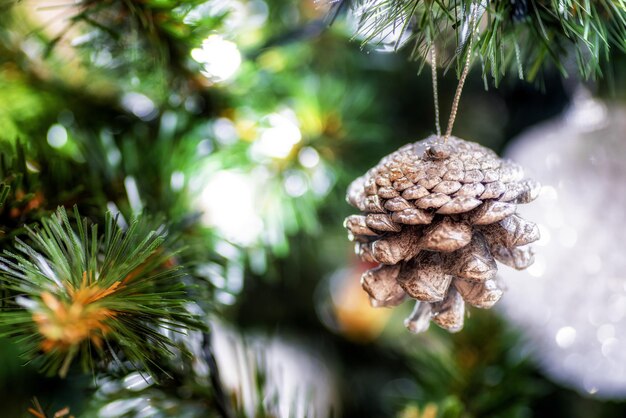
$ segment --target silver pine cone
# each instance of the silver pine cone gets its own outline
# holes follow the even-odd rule
[[[502,160],[492,151],[478,144],[452,137],[446,143],[434,136],[403,147],[382,159],[380,163],[350,185],[347,197],[349,203],[360,210],[361,214],[349,216],[344,222],[357,253],[364,261],[377,262],[379,266],[364,273],[360,282],[370,297],[373,306],[397,306],[409,297],[417,301],[414,311],[404,324],[414,333],[426,331],[431,321],[454,333],[463,327],[465,303],[480,308],[491,308],[503,294],[495,278],[497,271],[496,260],[517,269],[524,269],[533,263],[533,254],[528,244],[540,238],[537,226],[516,215],[516,206],[536,199],[540,184],[525,177],[522,168],[509,160]]]

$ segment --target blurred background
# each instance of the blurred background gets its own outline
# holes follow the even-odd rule
[[[410,60],[407,52],[355,39],[354,20],[341,9],[333,21],[328,5],[311,0],[99,1],[29,1],[0,3],[0,138],[4,151],[1,168],[6,183],[18,174],[26,179],[10,204],[2,207],[0,245],[9,250],[22,224],[33,223],[57,207],[77,204],[82,213],[98,221],[108,209],[128,216],[142,211],[164,217],[186,249],[179,261],[187,267],[192,300],[212,328],[209,349],[192,333],[180,339],[196,356],[176,359],[164,367],[172,377],[158,385],[136,373],[71,374],[64,379],[43,376],[21,358],[19,342],[0,340],[0,416],[38,416],[27,411],[35,397],[47,415],[86,417],[206,417],[210,416],[309,417],[626,417],[626,258],[623,237],[626,232],[626,115],[620,100],[624,95],[617,51],[605,82],[585,83],[547,66],[533,84],[509,74],[497,88],[477,70],[470,73],[461,102],[454,134],[515,158],[547,187],[523,215],[542,228],[535,267],[524,273],[500,268],[509,290],[494,311],[471,310],[464,331],[453,335],[434,327],[420,336],[408,333],[401,323],[412,307],[407,304],[393,310],[371,308],[358,280],[369,266],[356,259],[341,222],[351,211],[344,198],[348,184],[393,150],[434,133],[433,96],[430,69]],[[458,82],[454,72],[440,70],[439,91],[444,121]],[[24,154],[25,165],[11,165],[12,154]]]

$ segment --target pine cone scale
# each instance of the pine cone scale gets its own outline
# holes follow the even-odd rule
[[[536,198],[540,187],[536,181],[525,179],[522,168],[508,160],[502,160],[492,151],[477,144],[452,137],[445,145],[435,136],[425,140],[406,145],[383,159],[363,176],[355,180],[348,189],[347,201],[362,213],[347,218],[344,224],[355,243],[355,251],[363,260],[378,262],[380,266],[365,273],[362,278],[362,286],[370,296],[373,306],[395,306],[407,297],[417,300],[416,307],[405,323],[411,332],[423,332],[431,321],[452,332],[460,330],[464,322],[465,303],[480,308],[490,308],[501,298],[502,292],[495,279],[497,271],[496,260],[520,270],[532,264],[533,254],[528,244],[539,239],[539,231],[535,224],[524,220],[516,214],[517,205],[529,202]]]

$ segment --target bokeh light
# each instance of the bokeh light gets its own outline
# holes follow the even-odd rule
[[[626,395],[626,259],[621,242],[626,234],[626,169],[623,162],[626,157],[626,144],[623,139],[626,131],[626,109],[594,100],[580,91],[571,109],[562,117],[531,130],[516,140],[508,155],[523,164],[544,185],[536,203],[518,208],[523,216],[538,222],[542,238],[535,245],[535,263],[525,272],[502,271],[510,288],[501,301],[505,314],[516,323],[527,338],[534,355],[553,378],[586,394],[601,397],[619,398]]]
[[[224,81],[234,76],[241,64],[242,60],[241,55],[235,43],[227,40],[218,34],[212,34],[203,41],[200,48],[196,48],[191,51],[191,55],[194,60],[202,65],[201,73],[211,80],[218,82]]]

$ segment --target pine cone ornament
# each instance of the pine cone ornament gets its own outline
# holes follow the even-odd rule
[[[398,306],[407,296],[417,301],[414,311],[404,324],[414,333],[426,331],[431,321],[453,333],[463,328],[465,303],[480,308],[491,308],[503,294],[496,280],[496,260],[517,269],[524,269],[533,263],[533,252],[527,245],[540,237],[537,226],[516,215],[516,205],[533,201],[539,193],[539,183],[525,178],[521,167],[508,160],[502,160],[492,151],[478,144],[452,137],[445,144],[439,137],[433,136],[403,147],[382,159],[380,163],[350,185],[347,197],[349,203],[360,210],[362,214],[349,216],[344,223],[362,261],[379,263],[378,267],[369,270],[362,275],[361,282],[374,307]]]

